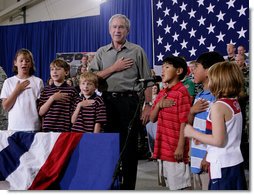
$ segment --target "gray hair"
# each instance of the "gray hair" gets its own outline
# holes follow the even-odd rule
[[[130,28],[130,24],[131,26],[130,21],[125,15],[120,14],[116,14],[112,16],[109,20],[109,28],[111,26],[112,20],[116,18],[120,18],[125,20],[125,26],[129,32]]]

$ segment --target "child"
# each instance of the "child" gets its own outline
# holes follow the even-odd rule
[[[74,86],[73,81],[71,78],[68,78],[66,81],[69,86]]]
[[[190,61],[188,67],[189,65],[190,74],[186,77],[192,80],[193,83],[194,81],[194,89],[195,87],[194,92],[194,97],[200,92],[201,92],[203,88],[202,83],[195,83],[194,80],[194,71],[197,65],[197,62],[195,61]]]
[[[77,100],[75,104],[76,109],[75,110],[72,116],[72,121],[73,125],[72,129],[73,131],[88,132],[98,133],[102,131],[103,126],[106,122],[106,109],[102,98],[96,94],[96,90],[98,86],[98,79],[97,75],[91,72],[86,72],[82,74],[81,73],[79,82],[80,90],[80,95]]]
[[[188,114],[191,106],[190,97],[188,91],[181,81],[185,76],[187,72],[187,66],[186,61],[179,57],[171,56],[163,60],[162,71],[162,82],[165,83],[167,87],[161,90],[157,96],[151,111],[150,116],[151,122],[155,122],[158,120],[157,132],[155,141],[154,152],[154,158],[162,160],[162,166],[164,173],[164,175],[167,179],[167,185],[171,191],[172,190],[186,189],[191,186],[189,167],[189,160],[188,156],[189,148],[189,143],[188,139],[184,138],[183,130],[188,120]]]
[[[191,101],[192,103],[195,96],[195,85],[193,81],[186,75],[182,81],[181,81],[187,89],[190,95]]]
[[[54,84],[46,86],[44,90],[41,94],[39,101],[39,115],[43,117],[43,125],[42,127],[43,131],[48,131],[63,132],[71,130],[71,116],[74,110],[74,103],[77,97],[77,93],[74,87],[68,85],[65,80],[66,77],[69,73],[70,67],[68,63],[61,59],[56,59],[51,62],[50,67],[50,75]]]
[[[194,82],[198,84],[202,84],[203,88],[201,92],[196,95],[193,106],[192,106],[189,114],[188,119],[189,124],[193,125],[194,129],[199,132],[206,133],[206,120],[208,113],[210,105],[215,101],[215,97],[211,93],[208,87],[208,69],[215,63],[219,62],[224,61],[223,56],[216,52],[208,52],[200,55],[196,62],[196,67],[194,70]],[[208,190],[209,176],[207,172],[209,164],[205,159],[206,155],[206,144],[201,143],[194,139],[191,139],[191,170],[193,181],[193,190]]]
[[[29,50],[21,48],[23,49],[18,50],[15,56],[14,61],[13,71],[15,76],[6,79],[4,82],[1,94],[2,104],[4,110],[8,111],[8,130],[21,131],[40,131],[41,126],[37,109],[37,101],[43,88],[43,81],[39,78],[33,75],[35,71],[35,66],[33,56]]]
[[[191,125],[187,125],[184,130],[185,137],[193,138],[203,143],[208,144],[207,149],[207,155],[206,159],[210,164],[210,177],[209,190],[246,190],[247,188],[243,166],[243,159],[240,148],[242,129],[242,113],[237,99],[243,88],[243,76],[240,69],[235,63],[227,62],[220,62],[213,65],[208,71],[208,75],[209,81],[208,86],[212,94],[216,97],[216,101],[212,106],[207,118],[207,122],[206,126],[207,130],[207,134],[200,133],[194,129]]]
[[[147,136],[148,138],[148,143],[149,149],[151,156],[149,159],[150,160],[155,160],[151,157],[153,157],[154,145],[154,141],[156,136],[157,126],[157,122],[153,123],[150,120],[146,125]],[[152,105],[155,100],[160,90],[159,84],[157,83],[155,83],[152,87]]]

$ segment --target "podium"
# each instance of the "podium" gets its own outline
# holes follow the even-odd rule
[[[60,189],[63,190],[109,190],[111,185],[115,168],[118,161],[120,148],[119,141],[119,134],[115,133],[101,133],[95,134],[85,133],[80,141],[78,145],[75,149],[71,157],[65,172],[60,182]]]

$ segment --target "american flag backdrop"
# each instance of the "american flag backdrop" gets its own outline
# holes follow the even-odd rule
[[[248,53],[249,49],[249,4],[248,0],[153,0],[153,47],[154,65],[161,65],[164,58],[170,55],[181,56],[185,57],[186,61],[195,60],[202,53],[210,51],[216,51],[225,56],[227,55],[226,45],[231,42],[236,46],[243,45]]]

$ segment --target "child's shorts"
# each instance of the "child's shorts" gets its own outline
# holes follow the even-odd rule
[[[186,188],[191,186],[190,170],[189,165],[182,162],[179,163],[175,162],[162,161],[162,166],[163,172],[164,178],[165,176],[166,186],[171,190],[178,190]]]
[[[240,164],[230,167],[222,168],[221,170],[222,178],[218,179],[211,179],[209,185],[209,190],[247,190],[247,185],[245,176],[244,171],[243,163],[240,163]]]

